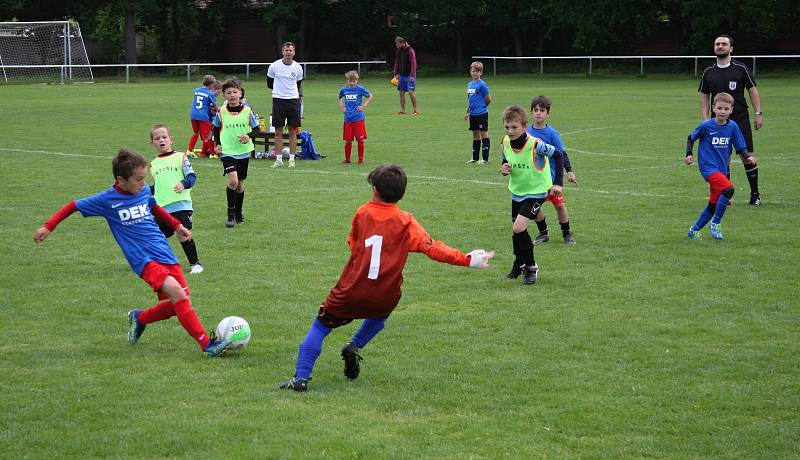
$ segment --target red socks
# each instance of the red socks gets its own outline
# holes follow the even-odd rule
[[[158,304],[143,311],[139,315],[139,321],[144,324],[147,324],[168,319],[173,316],[177,316],[178,320],[182,326],[193,339],[204,349],[210,340],[203,326],[192,307],[190,300],[187,298],[178,302],[174,305],[168,300],[161,301]]]

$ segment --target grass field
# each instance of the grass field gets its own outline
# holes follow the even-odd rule
[[[225,229],[225,184],[218,161],[195,160],[195,237],[206,272],[189,278],[195,308],[209,331],[225,315],[248,318],[254,332],[248,350],[219,359],[205,359],[175,319],[150,326],[137,347],[126,345],[126,311],[155,303],[149,288],[131,272],[102,219],[68,218],[43,245],[33,244],[33,231],[65,202],[101,191],[112,183],[110,158],[124,145],[153,157],[147,135],[153,123],[168,123],[180,149],[189,137],[188,111],[193,85],[175,82],[49,86],[0,86],[4,116],[0,133],[1,183],[0,300],[0,458],[597,458],[797,458],[800,454],[800,288],[798,116],[800,80],[760,77],[765,126],[754,134],[764,203],[759,209],[745,205],[748,186],[740,162],[731,166],[737,193],[724,221],[725,241],[687,239],[686,231],[706,203],[707,187],[696,169],[682,164],[686,136],[700,120],[695,78],[607,78],[511,76],[487,79],[495,101],[490,108],[492,158],[489,166],[466,165],[472,143],[463,116],[466,76],[421,79],[418,89],[421,117],[397,117],[397,96],[385,78],[361,80],[377,96],[367,110],[367,165],[342,165],[341,117],[335,98],[344,78],[316,77],[305,82],[305,124],[326,160],[299,162],[296,170],[272,170],[268,161],[251,161],[243,226]],[[353,211],[371,197],[365,174],[384,161],[402,163],[410,178],[402,207],[414,213],[433,237],[465,251],[481,247],[498,251],[488,272],[438,264],[418,254],[409,257],[403,299],[382,333],[365,349],[361,377],[352,383],[343,376],[339,350],[358,326],[349,325],[329,335],[307,394],[279,391],[276,384],[292,375],[298,345],[348,257],[346,238]],[[561,131],[580,184],[564,187],[577,246],[562,245],[557,238],[535,249],[541,276],[533,288],[503,279],[511,264],[510,200],[505,180],[497,173],[502,107],[528,103],[538,93],[553,97],[552,126]],[[247,97],[258,112],[267,113],[270,106],[263,80],[247,82]],[[552,206],[545,205],[551,232],[560,235]],[[176,241],[171,242],[183,264],[186,258]]]

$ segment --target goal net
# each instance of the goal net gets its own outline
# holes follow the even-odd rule
[[[10,83],[19,82],[67,83],[93,81],[93,76],[80,28],[76,22],[68,21],[56,22],[0,22],[0,82]]]

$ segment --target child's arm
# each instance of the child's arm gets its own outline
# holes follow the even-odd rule
[[[564,156],[562,151],[551,145],[544,142],[537,138],[536,140],[535,153],[538,155],[549,157],[554,164],[555,177],[553,181],[553,186],[550,190],[552,194],[558,194],[562,193],[563,183],[564,161],[563,160]]]
[[[52,231],[54,231],[58,224],[64,220],[77,210],[77,207],[75,201],[71,201],[55,213],[38,229],[36,231],[33,237],[34,241],[38,243],[44,241]]]
[[[372,100],[373,99],[373,95],[370,93],[366,101],[361,105],[357,107],[357,111],[363,111]]]
[[[741,150],[737,151],[737,153],[741,158],[743,162],[749,165],[757,164],[756,163],[756,159],[752,153],[748,152],[746,148]]]
[[[686,165],[691,165],[693,162],[693,150],[694,140],[691,135],[687,137],[687,141],[686,150],[685,160],[684,160]]]
[[[488,268],[490,259],[495,255],[493,251],[488,252],[484,250],[475,250],[467,254],[455,249],[440,241],[433,240],[422,226],[412,215],[409,227],[410,238],[409,245],[409,251],[414,252],[421,252],[433,260],[453,265],[468,266],[471,268]]]
[[[346,113],[346,110],[345,105],[343,101],[343,96],[341,94],[338,100],[338,105],[339,105],[342,112],[342,113]]]

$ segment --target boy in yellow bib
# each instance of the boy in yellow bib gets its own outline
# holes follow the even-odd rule
[[[507,275],[508,279],[515,279],[523,274],[523,284],[531,285],[536,283],[539,268],[535,261],[533,242],[527,230],[529,223],[533,220],[549,194],[561,194],[563,182],[563,154],[554,147],[527,133],[526,129],[528,120],[526,111],[521,106],[510,106],[503,111],[503,119],[506,136],[501,140],[503,156],[500,173],[504,176],[510,176],[508,187],[512,195],[512,241],[515,258],[513,267]],[[555,163],[556,178],[551,177],[550,160]]]
[[[222,83],[222,91],[227,104],[219,109],[213,121],[213,130],[216,147],[215,151],[219,155],[224,167],[223,174],[228,178],[226,191],[227,201],[227,218],[224,225],[229,228],[244,223],[242,211],[249,160],[255,148],[250,135],[258,133],[258,120],[253,113],[251,108],[241,103],[242,89],[239,80],[229,79]]]

